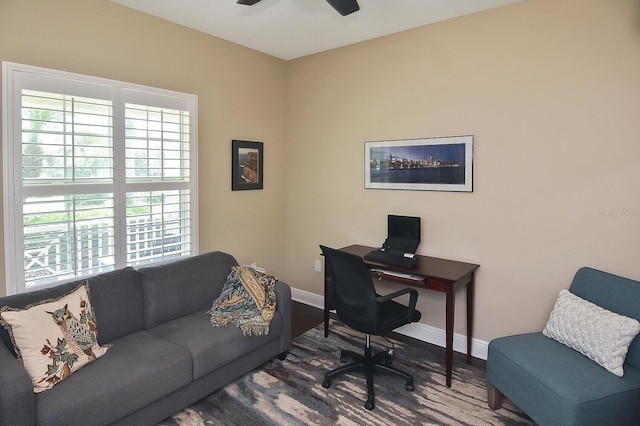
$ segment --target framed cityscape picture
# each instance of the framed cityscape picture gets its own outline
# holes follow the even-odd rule
[[[263,176],[264,164],[263,143],[259,142],[236,140],[232,140],[232,191],[243,190],[263,189]]]
[[[473,135],[430,138],[365,142],[365,188],[372,189],[392,189],[473,192]]]

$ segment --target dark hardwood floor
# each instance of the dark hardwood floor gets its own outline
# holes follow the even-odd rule
[[[317,325],[323,323],[323,312],[322,310],[306,304],[294,301],[292,302],[292,315],[293,319],[292,324],[292,337],[294,338],[313,328]]]
[[[323,323],[323,310],[300,302],[293,301],[292,306],[292,336],[294,339],[308,330],[318,325]],[[421,347],[433,352],[445,358],[445,348],[435,345],[397,333],[390,333],[389,336],[397,340]],[[478,358],[473,358],[473,364],[482,368],[486,368],[486,361]],[[463,362],[467,361],[465,355],[454,351],[454,359]],[[332,312],[332,317],[335,318],[335,316]]]

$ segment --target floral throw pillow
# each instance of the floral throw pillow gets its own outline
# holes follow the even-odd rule
[[[103,355],[108,350],[108,346],[99,346],[97,339],[97,326],[86,282],[70,293],[58,299],[41,302],[21,310],[5,307],[0,309],[0,324],[7,329],[12,339],[17,357],[30,375],[35,393],[41,392],[50,388],[87,364]]]

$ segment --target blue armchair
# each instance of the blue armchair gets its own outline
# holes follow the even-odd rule
[[[539,332],[503,337],[492,340],[489,344],[486,375],[489,407],[494,410],[500,409],[504,395],[541,426],[552,425],[598,426],[605,425],[640,425],[640,337],[636,337],[631,343],[624,362],[624,375],[620,378],[577,351]],[[576,274],[570,288],[570,292],[609,311],[640,321],[640,282],[624,278],[589,268],[581,268]]]

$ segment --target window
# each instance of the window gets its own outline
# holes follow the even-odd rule
[[[197,253],[197,184],[196,179],[197,117],[197,96],[74,74],[3,62],[3,132],[5,247],[7,295],[117,268],[140,265]]]

